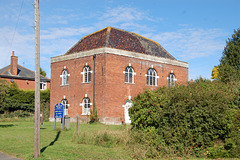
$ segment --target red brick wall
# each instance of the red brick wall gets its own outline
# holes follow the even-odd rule
[[[14,79],[14,81],[17,85],[19,89],[28,90],[35,90],[35,81],[29,80],[18,79]],[[11,79],[7,78],[2,78],[0,79],[4,79],[11,84],[11,82],[12,84]],[[49,90],[50,86],[50,82],[47,82],[47,87]]]
[[[121,120],[124,120],[124,108],[122,107],[129,96],[133,97],[142,92],[147,88],[156,89],[160,86],[168,85],[167,77],[172,70],[178,83],[183,84],[188,82],[188,68],[165,64],[122,56],[110,54],[97,54],[95,63],[96,65],[95,71],[96,75],[95,90],[96,105],[101,122],[112,123],[121,123]],[[91,82],[83,84],[83,77],[81,73],[87,62],[93,72],[93,56],[57,62],[51,64],[51,94],[50,113],[50,117],[54,118],[54,107],[56,103],[60,103],[64,95],[70,104],[68,112],[72,120],[79,114],[82,118],[87,116],[81,116],[82,112],[82,107],[80,104],[85,96],[86,93],[92,104],[93,102],[93,74],[91,74]],[[153,66],[159,77],[157,80],[157,86],[146,86],[146,78],[147,70]],[[134,78],[136,84],[125,84],[125,76],[123,72],[130,62],[136,74]],[[65,65],[68,70],[70,75],[69,80],[69,85],[65,86],[61,86],[62,80],[60,76]]]
[[[186,68],[170,65],[164,64],[160,64],[156,62],[153,62],[120,56],[117,55],[107,54],[106,67],[107,65],[106,84],[106,108],[105,113],[105,117],[116,117],[120,119],[124,119],[124,108],[122,107],[125,103],[129,96],[134,97],[138,94],[142,92],[146,89],[149,88],[153,90],[158,88],[160,86],[168,86],[168,81],[167,77],[172,70],[175,75],[176,80],[177,78],[177,83],[184,84],[182,83],[187,83],[188,79],[188,69]],[[148,86],[146,83],[146,75],[148,70],[152,65],[156,71],[159,78],[157,81],[157,86]],[[125,83],[125,76],[123,72],[128,65],[129,67],[129,62],[136,73],[134,78],[135,84],[129,84]]]

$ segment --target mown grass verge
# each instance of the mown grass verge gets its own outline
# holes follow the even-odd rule
[[[54,123],[48,122],[43,124],[43,129],[41,129],[41,155],[38,159],[132,159],[129,152],[121,141],[124,139],[124,135],[121,133],[127,132],[127,128],[123,126],[111,126],[99,124],[81,124],[81,130],[80,135],[75,134],[76,128],[76,124],[71,122],[71,126],[70,130],[65,131],[61,131],[60,124],[61,123],[57,123],[58,128],[54,131]],[[34,122],[27,122],[0,122],[0,151],[20,158],[27,159],[33,159],[34,151]]]

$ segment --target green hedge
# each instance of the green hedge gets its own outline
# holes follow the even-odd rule
[[[209,147],[212,147],[218,143],[224,144],[226,140],[231,141],[231,146],[238,145],[239,149],[240,145],[228,139],[234,137],[234,127],[240,121],[235,117],[239,111],[238,103],[239,97],[238,83],[226,84],[216,81],[203,81],[201,80],[187,85],[178,86],[169,89],[165,87],[154,90],[156,91],[147,90],[134,98],[134,104],[129,112],[132,122],[134,136],[137,137],[139,143],[146,144],[146,156],[151,158],[165,155],[186,156],[192,155],[197,156],[206,156],[214,158],[219,156],[211,156],[210,150],[205,150]],[[233,153],[236,147],[231,147],[227,149],[223,147],[223,149],[229,153],[221,156],[224,157],[238,157],[240,156]],[[240,131],[236,130],[237,134],[235,136],[239,136]]]
[[[1,80],[0,83],[0,98],[1,106],[0,111],[1,117],[27,117],[33,114],[34,112],[35,100],[34,102],[35,92],[34,90],[22,90],[18,89],[17,84],[13,82],[10,86],[6,81]],[[45,121],[49,118],[50,90],[45,90],[40,92],[41,102],[41,111],[44,112]]]

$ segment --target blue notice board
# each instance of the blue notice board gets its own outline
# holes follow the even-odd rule
[[[60,103],[58,104],[56,104],[55,107],[54,118],[63,118],[64,106]]]

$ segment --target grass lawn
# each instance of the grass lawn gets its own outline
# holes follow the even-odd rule
[[[41,154],[39,159],[133,159],[130,157],[130,153],[123,144],[113,145],[96,145],[101,143],[93,144],[95,143],[82,143],[76,140],[76,123],[71,123],[71,128],[67,131],[61,131],[60,123],[57,123],[57,128],[58,129],[54,130],[54,123],[49,122],[45,122],[41,131],[41,136],[40,140],[41,144]],[[29,159],[33,159],[34,151],[34,122],[0,122],[0,151],[20,158]],[[125,126],[119,126],[96,124],[81,124],[80,128],[81,132],[80,137],[83,135],[86,137],[90,138],[92,137],[87,135],[98,135],[98,133],[111,132],[121,132],[127,129]]]

